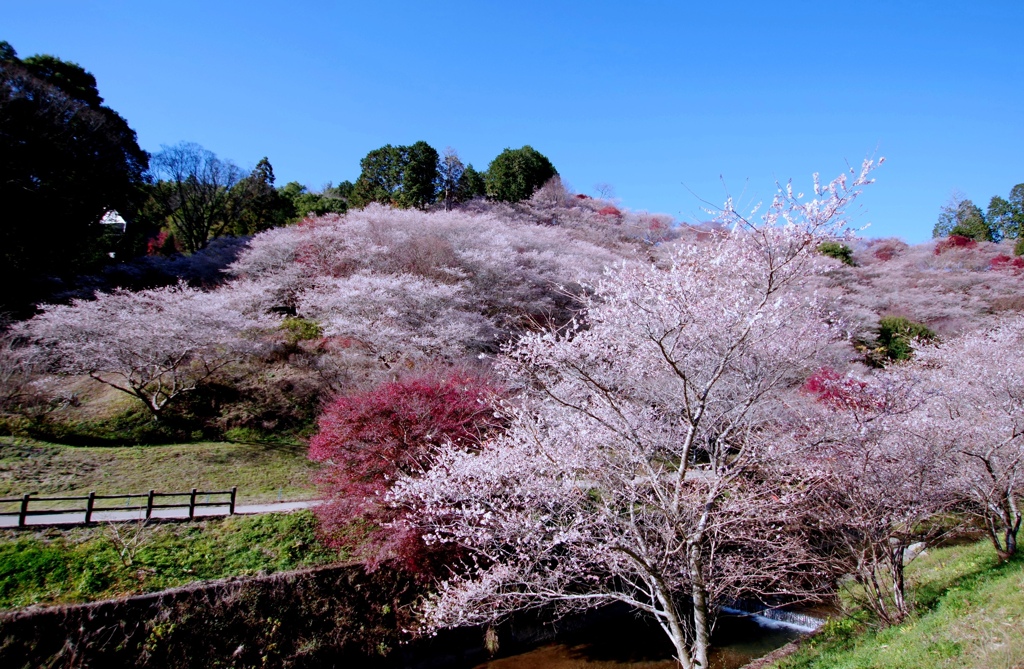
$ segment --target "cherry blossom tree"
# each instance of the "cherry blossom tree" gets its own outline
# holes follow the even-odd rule
[[[563,611],[622,601],[653,617],[673,642],[681,666],[707,668],[710,634],[718,607],[740,596],[809,595],[826,574],[803,538],[805,490],[788,473],[789,458],[776,434],[787,393],[795,390],[828,354],[840,331],[826,324],[825,302],[811,289],[811,277],[825,269],[816,245],[841,233],[843,210],[867,182],[874,165],[868,161],[850,183],[845,175],[824,186],[815,181],[815,198],[807,200],[783,186],[757,225],[727,205],[723,217],[730,232],[672,253],[667,264],[623,266],[600,282],[582,317],[565,330],[535,333],[507,352],[504,367],[535,390],[533,404],[514,412],[511,429],[476,453],[450,445],[427,474],[400,479],[391,496],[430,541],[456,543],[475,557],[474,567],[449,579],[425,608],[428,627],[484,622],[521,608],[544,606]]]
[[[411,367],[418,360],[437,358],[457,358],[476,341],[485,341],[491,334],[492,326],[484,317],[474,313],[461,287],[437,283],[409,274],[392,275],[360,272],[343,278],[320,280],[303,292],[298,304],[299,313],[322,323],[325,335],[343,338],[352,342],[351,351],[358,351],[377,360],[389,369],[402,362]]]
[[[944,529],[932,519],[951,508],[954,500],[949,484],[950,472],[944,450],[921,429],[921,410],[929,393],[912,366],[906,364],[869,376],[841,375],[827,368],[811,376],[802,388],[814,402],[804,407],[803,426],[788,432],[803,444],[799,457],[802,479],[814,492],[817,522],[831,551],[830,557],[841,573],[852,575],[856,587],[849,589],[854,600],[873,613],[884,626],[901,622],[913,609],[906,595],[904,568],[914,544],[933,540]]]
[[[133,292],[121,290],[98,294],[94,300],[74,300],[71,304],[45,306],[42,313],[23,325],[22,332],[46,350],[55,371],[66,374],[82,374],[138,398],[158,420],[168,404],[197,387],[221,368],[253,349],[257,342],[245,336],[248,331],[271,324],[274,320],[257,312],[245,311],[242,300],[229,288],[207,293],[180,283],[175,286]]]
[[[945,343],[921,348],[918,363],[922,382],[933,390],[933,398],[922,421],[931,439],[943,445],[955,466],[955,488],[961,498],[982,522],[1000,559],[1009,559],[1017,552],[1017,538],[1022,522],[1022,497],[1024,493],[1024,363],[1020,357],[1024,346],[1024,316],[1004,319],[992,327],[969,333]]]

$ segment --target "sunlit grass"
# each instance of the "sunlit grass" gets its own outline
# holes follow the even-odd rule
[[[237,485],[239,503],[312,499],[317,494],[309,479],[317,467],[306,458],[303,444],[281,444],[206,442],[172,445],[113,447],[72,447],[19,438],[0,437],[0,497],[14,497],[30,492],[45,495],[81,495],[93,491],[102,494],[142,493],[152,489],[169,492],[187,491],[194,487],[203,490],[226,490]]]
[[[32,532],[0,531],[0,608],[6,609],[38,604],[77,603],[159,590],[197,581],[287,570],[339,561],[346,556],[323,546],[317,539],[315,519],[310,511],[301,511],[290,514],[267,514],[259,516],[239,516],[188,523],[169,523],[143,527],[138,523],[122,523],[113,528],[107,525],[65,530],[43,529]],[[124,548],[139,539],[132,553]]]
[[[989,542],[930,550],[908,566],[908,576],[917,608],[915,615],[900,625],[878,631],[866,623],[866,617],[857,615],[830,622],[821,634],[805,643],[797,653],[774,665],[778,669],[864,669],[873,668],[914,669],[977,668],[1010,669],[1024,666],[1024,558],[1000,565]]]

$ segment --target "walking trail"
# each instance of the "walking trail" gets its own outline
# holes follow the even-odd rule
[[[249,515],[258,514],[287,512],[314,507],[321,504],[320,500],[300,501],[245,505],[236,505],[235,515],[245,514]],[[63,525],[82,524],[84,520],[84,512],[64,513],[56,511],[52,514],[33,515],[26,517],[26,524],[31,526],[46,525]],[[93,511],[92,518],[93,522],[143,520],[145,516],[145,509],[123,511]],[[155,519],[167,519],[188,518],[188,508],[177,508],[175,509],[154,509],[151,516]],[[226,505],[222,507],[196,507],[194,517],[226,516],[229,512]],[[18,516],[0,516],[0,527],[18,527]]]

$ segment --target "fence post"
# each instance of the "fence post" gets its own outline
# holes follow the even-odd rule
[[[28,509],[29,501],[32,493],[28,493],[23,495],[20,509],[18,527],[20,528],[25,527]]]
[[[235,511],[235,507],[237,487],[232,486],[230,493],[229,515],[234,515]]]
[[[189,518],[190,520],[194,519],[197,488],[193,488],[190,495],[189,514]]]
[[[148,521],[151,519],[153,508],[155,490],[150,490],[148,494],[147,505],[145,515],[145,520]]]
[[[92,521],[92,517],[94,506],[95,496],[96,492],[91,491],[88,496],[86,509],[85,514],[85,524],[90,524]]]

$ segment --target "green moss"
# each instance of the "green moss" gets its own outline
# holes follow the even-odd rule
[[[190,523],[154,524],[145,528],[135,523],[118,524],[118,532],[124,541],[141,540],[133,553],[124,551],[124,542],[118,540],[110,526],[42,531],[29,535],[10,530],[0,534],[0,608],[16,608],[34,604],[73,603],[159,590],[195,581],[282,571],[329,563],[343,559],[344,555],[323,546],[317,539],[315,518],[309,510],[294,513],[241,516]]]

